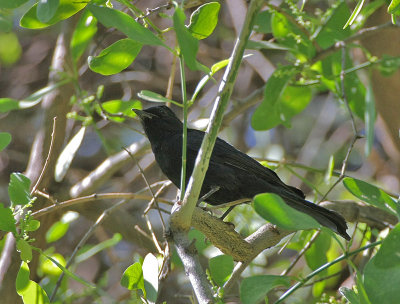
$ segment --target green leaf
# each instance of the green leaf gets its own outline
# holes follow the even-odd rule
[[[112,247],[119,243],[122,239],[122,238],[121,234],[117,233],[115,233],[112,238],[109,239],[99,243],[87,250],[77,256],[75,260],[75,263],[80,263],[88,259],[101,251],[102,251],[110,247]]]
[[[344,26],[343,29],[346,29],[348,26],[353,24],[353,23],[356,19],[362,8],[364,4],[365,0],[358,0],[358,2],[350,17]]]
[[[22,263],[16,279],[16,289],[18,294],[22,297],[25,304],[49,304],[50,302],[46,292],[42,289],[40,285],[33,281],[29,280],[30,271],[28,266],[25,262]]]
[[[97,31],[97,21],[94,17],[89,10],[85,10],[82,15],[77,24],[71,39],[70,46],[71,51],[71,55],[74,61],[77,62],[84,52],[91,41],[93,37]]]
[[[351,31],[350,28],[343,29],[343,26],[346,22],[350,15],[348,6],[345,2],[341,2],[340,4],[330,9],[330,13],[324,21],[322,26],[319,27],[314,35],[316,36],[315,41],[320,45],[322,49],[326,49],[330,47],[336,43],[336,42],[341,41],[351,35]]]
[[[19,251],[21,260],[25,262],[28,262],[32,260],[32,248],[29,244],[28,242],[23,239],[19,239],[17,242],[17,251]]]
[[[256,17],[256,18],[254,26],[254,30],[257,32],[268,34],[272,32],[271,21],[272,17],[272,13],[268,10],[267,10],[260,12]]]
[[[371,82],[367,88],[365,104],[366,104],[365,109],[365,119],[364,117],[365,125],[366,137],[365,152],[366,156],[369,156],[370,152],[371,152],[374,141],[374,129],[376,117],[375,103],[374,96]]]
[[[393,14],[399,10],[400,8],[400,0],[392,0],[388,7],[388,13]]]
[[[38,19],[37,14],[37,9],[38,3],[34,4],[23,16],[20,21],[20,26],[31,29],[37,29],[44,28],[59,22],[68,18],[72,16],[84,8],[87,4],[87,2],[81,1],[59,0],[59,4],[56,11],[51,19],[46,22],[42,22]]]
[[[268,221],[284,229],[289,230],[300,230],[315,229],[320,228],[319,223],[311,217],[304,213],[298,211],[290,207],[283,201],[281,197],[275,194],[271,193],[265,193],[256,195],[253,200],[253,206],[256,212],[262,217]]]
[[[29,1],[30,0],[0,0],[0,9],[13,9],[18,7]]]
[[[261,41],[249,40],[247,43],[246,48],[248,49],[263,50],[261,49],[274,50],[280,50],[285,51],[289,50],[289,48],[272,42],[266,41]]]
[[[40,221],[32,219],[30,219],[25,227],[25,231],[35,231],[40,228]]]
[[[224,283],[228,280],[232,273],[234,266],[234,262],[232,257],[227,255],[221,255],[213,257],[209,261],[209,267],[211,275],[215,283],[219,286],[223,286]]]
[[[10,176],[10,181],[8,189],[9,196],[12,204],[12,206],[20,205],[24,205],[28,204],[31,200],[30,189],[31,182],[29,178],[25,176],[21,173],[12,173]]]
[[[46,242],[49,243],[54,242],[60,239],[65,235],[68,230],[69,226],[69,223],[65,223],[61,221],[57,221],[47,230],[46,235]]]
[[[260,303],[260,301],[264,299],[269,291],[278,286],[283,286],[288,287],[290,284],[290,278],[285,276],[271,275],[258,275],[243,279],[243,280],[240,286],[240,299],[243,304],[255,304]]]
[[[138,42],[145,45],[158,45],[163,46],[169,49],[162,41],[147,28],[144,27],[133,19],[132,17],[124,13],[117,10],[106,7],[101,7],[93,4],[89,4],[88,8],[97,19],[100,22],[107,28],[113,27],[117,29],[123,33],[129,38]]]
[[[11,209],[7,207],[5,207],[0,202],[0,230],[8,232],[12,232],[15,236],[17,234],[16,229],[16,223]]]
[[[199,254],[202,254],[203,253],[205,249],[209,247],[209,245],[204,234],[200,231],[195,229],[191,229],[188,234],[188,236],[189,240],[193,241],[197,250]]]
[[[340,287],[339,290],[342,295],[351,303],[349,304],[360,304],[360,302],[358,296],[355,292],[355,291],[346,287]]]
[[[160,94],[150,91],[146,90],[142,90],[137,94],[139,98],[141,98],[148,101],[155,102],[167,103],[169,102],[180,107],[182,107],[182,104],[164,97]]]
[[[158,289],[158,280],[159,270],[158,261],[156,257],[152,254],[151,253],[147,254],[143,262],[142,269],[143,269],[143,273],[144,285],[146,292],[146,299],[150,301],[155,303],[157,299]]]
[[[84,125],[74,136],[66,146],[59,156],[56,163],[54,177],[55,177],[55,181],[60,182],[62,181],[66,174],[74,157],[80,146],[83,140],[85,133],[86,128]]]
[[[37,11],[37,17],[39,21],[45,23],[51,20],[54,16],[58,8],[59,4],[59,0],[40,0],[39,2],[38,0]]]
[[[141,289],[146,297],[146,292],[144,286],[144,281],[142,268],[141,264],[138,262],[131,265],[124,271],[124,272],[121,279],[121,285],[126,288],[130,290],[132,290]]]
[[[215,28],[218,23],[218,15],[220,8],[220,4],[217,2],[209,2],[198,7],[192,14],[190,18],[190,22],[188,28],[191,33],[193,37],[200,40],[206,38],[211,35]]]
[[[40,268],[43,272],[45,274],[53,276],[57,276],[61,275],[62,271],[61,269],[54,264],[51,260],[47,259],[41,264]],[[51,255],[51,258],[55,260],[60,264],[65,266],[66,264],[65,258],[60,254],[59,253],[55,253]]]
[[[114,43],[105,49],[101,51],[99,55],[94,57],[90,56],[88,58],[88,63],[91,70],[97,73],[104,75],[110,75],[118,73],[127,68],[134,60],[139,53],[142,47],[142,44],[130,39],[126,38],[127,39],[122,39]]]
[[[329,184],[330,180],[331,180],[335,164],[334,156],[332,154],[329,159],[329,161],[327,169],[325,174],[324,181],[327,184]]]
[[[370,260],[365,267],[363,278],[363,282],[365,286],[365,290],[371,303],[397,303],[400,296],[400,288],[394,288],[394,286],[400,286],[400,224],[397,224],[393,230],[391,231],[383,242],[380,248],[374,257]]]
[[[10,143],[12,139],[12,137],[10,133],[6,132],[0,132],[0,151],[4,150]]]
[[[122,114],[126,116],[132,117],[136,116],[135,112],[132,111],[132,109],[142,109],[142,103],[138,100],[122,101],[124,100],[112,100],[104,102],[101,105],[104,110],[109,113],[114,114]],[[122,122],[126,119],[122,117],[115,117],[109,116],[108,119],[118,122]],[[102,110],[99,105],[97,105],[96,110],[99,114],[100,115],[102,111]]]
[[[397,205],[396,203],[389,195],[379,188],[366,182],[357,179],[346,177],[343,181],[344,186],[346,187],[348,191],[358,198],[367,203],[375,206],[383,210],[391,213],[396,215]]]
[[[18,100],[13,99],[9,98],[0,98],[0,113],[3,113],[8,112],[12,110],[19,109],[19,104]]]
[[[312,244],[310,248],[306,251],[305,256],[307,264],[311,270],[315,270],[321,266],[328,262],[327,253],[331,245],[331,241],[332,239],[329,233],[322,231]],[[327,269],[319,274],[319,276],[323,276],[327,275]]]
[[[186,27],[184,23],[186,18],[184,13],[181,9],[177,7],[173,16],[173,23],[181,53],[182,54],[186,64],[190,69],[194,71],[196,70],[200,70],[206,73],[209,72],[208,68],[201,64],[196,60],[196,56],[198,51],[199,43],[197,39],[193,37],[190,31]]]
[[[19,41],[18,37],[15,33],[11,31],[9,32],[5,32],[6,29],[0,29],[0,63],[4,66],[11,66],[17,62],[20,58],[22,53],[22,47]],[[0,12],[0,19],[1,17],[1,10]]]

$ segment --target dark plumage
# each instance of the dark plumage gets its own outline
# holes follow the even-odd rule
[[[337,213],[324,208],[305,200],[303,192],[297,188],[289,186],[282,182],[275,172],[263,166],[258,162],[221,139],[217,138],[201,191],[201,197],[217,186],[221,188],[205,199],[208,204],[217,205],[241,199],[252,199],[256,194],[268,192],[280,195],[288,205],[313,217],[322,225],[331,229],[346,239],[351,239],[346,232],[347,226],[343,217]],[[158,106],[142,110],[134,110],[140,119],[146,134],[149,139],[156,160],[164,174],[178,187],[180,186],[182,138],[182,123],[167,106]],[[188,129],[187,150],[187,183],[193,170],[194,163],[205,132],[193,129]]]

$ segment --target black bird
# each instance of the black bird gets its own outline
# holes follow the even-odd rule
[[[259,193],[276,193],[291,207],[312,217],[322,225],[331,229],[347,240],[351,237],[346,233],[347,227],[346,222],[342,216],[334,212],[307,201],[303,192],[295,187],[289,186],[282,182],[275,172],[263,166],[258,162],[221,139],[217,138],[202,187],[200,196],[205,195],[215,188],[219,189],[204,200],[208,203],[214,205],[218,205],[242,199],[251,199]],[[156,161],[165,175],[179,188],[180,186],[183,124],[167,106],[157,106],[142,110],[133,109],[140,119],[146,134],[150,142]],[[188,183],[200,147],[205,133],[194,129],[187,129],[187,163],[186,184]]]

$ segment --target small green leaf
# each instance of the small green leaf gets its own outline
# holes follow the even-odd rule
[[[17,249],[20,253],[20,257],[22,261],[27,262],[31,261],[32,259],[32,249],[28,242],[23,239],[19,239],[17,242]]]
[[[365,290],[371,303],[397,303],[400,296],[400,288],[392,288],[395,286],[400,286],[400,224],[397,224],[393,230],[391,231],[383,242],[380,248],[374,257],[370,260],[368,262],[364,269],[363,282],[365,286]]]
[[[22,47],[19,41],[18,37],[15,33],[11,31],[9,32],[5,32],[6,29],[0,28],[0,63],[4,66],[11,66],[15,64],[20,58],[22,53]],[[0,10],[0,21],[2,16]],[[2,25],[0,22],[0,26]]]
[[[76,257],[75,262],[77,264],[82,262],[88,259],[101,251],[102,251],[110,247],[112,247],[119,243],[122,239],[122,238],[121,234],[117,233],[115,233],[112,238],[108,239],[93,246],[89,249],[81,253]]]
[[[10,208],[2,206],[4,205],[0,203],[0,230],[8,232],[12,232],[15,236],[16,234],[16,225],[12,210]]]
[[[122,101],[124,100],[112,100],[104,102],[103,102],[100,107],[98,104],[96,107],[96,111],[101,115],[102,111],[101,107],[107,112],[106,114],[107,116],[107,113],[116,114],[122,114],[126,116],[132,117],[136,116],[135,112],[132,111],[132,109],[142,109],[142,103],[138,100]],[[108,116],[108,119],[118,122],[122,122],[126,119],[122,117],[118,117]]]
[[[10,143],[12,139],[12,137],[10,133],[6,132],[0,132],[0,151],[4,150]]]
[[[197,39],[193,37],[191,33],[187,28],[184,23],[186,18],[184,12],[178,7],[177,7],[173,16],[173,23],[181,53],[182,54],[186,64],[190,69],[194,71],[196,70],[200,70],[206,73],[209,72],[208,68],[201,64],[196,60],[196,56],[198,51],[199,43]]]
[[[357,179],[346,177],[343,181],[344,186],[346,187],[348,191],[358,198],[367,203],[375,206],[383,210],[391,213],[396,215],[397,205],[396,203],[389,195],[379,188],[366,182]]]
[[[49,243],[54,242],[58,240],[63,237],[68,230],[69,226],[69,223],[65,223],[61,221],[57,221],[47,230],[46,235],[46,242]]]
[[[58,8],[59,4],[59,0],[40,0],[39,2],[38,0],[37,11],[37,17],[39,21],[45,23],[51,20],[54,16]]]
[[[77,62],[84,52],[91,41],[93,37],[97,31],[97,21],[95,17],[91,14],[89,10],[85,10],[78,22],[75,29],[70,42],[71,55],[74,61]]]
[[[19,295],[21,295],[22,294],[24,290],[26,290],[29,284],[30,271],[27,263],[23,262],[21,265],[17,275],[16,282],[16,290]]]
[[[59,21],[67,19],[81,10],[87,5],[87,2],[76,1],[66,0],[59,0],[59,4],[56,11],[51,19],[46,22],[42,22],[38,19],[37,14],[37,9],[38,3],[35,3],[25,14],[20,21],[20,26],[31,29],[37,29],[44,28],[59,22]]]
[[[3,113],[8,112],[12,110],[19,109],[19,104],[18,100],[13,99],[9,98],[0,98],[0,113]]]
[[[278,286],[283,286],[288,287],[290,284],[290,278],[285,276],[271,275],[258,275],[245,278],[241,283],[240,288],[240,299],[243,304],[255,304],[260,303],[260,301],[264,299],[269,291]]]
[[[352,25],[355,20],[360,12],[364,4],[365,0],[358,0],[358,2],[350,17],[344,26],[343,29],[345,29],[350,25]]]
[[[142,47],[142,44],[135,41],[127,38],[128,39],[122,39],[114,43],[105,49],[101,51],[99,55],[94,57],[90,56],[88,59],[88,63],[91,70],[97,73],[104,75],[110,75],[118,73],[127,68],[134,60],[139,53]]]
[[[30,0],[0,0],[0,9],[14,9],[20,6],[29,1]]]
[[[374,129],[376,117],[375,103],[374,96],[372,88],[372,84],[370,82],[370,84],[367,88],[365,104],[366,104],[365,109],[365,118],[364,116],[366,134],[365,155],[369,156],[370,152],[371,152],[374,141]]]
[[[327,253],[331,245],[331,241],[332,239],[330,235],[324,231],[321,232],[312,244],[310,248],[306,251],[305,256],[307,264],[312,271],[318,268],[328,262]],[[323,276],[327,275],[327,270],[325,270],[318,275]]]
[[[209,267],[211,275],[213,279],[218,286],[223,286],[224,283],[228,280],[232,273],[234,266],[234,262],[232,257],[227,255],[220,255],[215,257],[214,257],[209,260]]]
[[[29,178],[25,176],[21,173],[12,173],[10,176],[10,181],[8,189],[9,196],[12,204],[12,206],[20,205],[24,205],[28,204],[31,200],[30,189],[31,182]]]
[[[86,128],[84,125],[75,135],[65,147],[64,149],[60,154],[58,158],[56,163],[54,177],[57,182],[61,182],[66,174],[74,157],[80,146],[83,140],[85,133]]]
[[[29,221],[25,227],[25,230],[28,231],[35,231],[40,228],[40,221],[32,219],[30,220]]]
[[[265,219],[270,222],[284,229],[289,230],[300,230],[315,229],[320,228],[319,223],[307,214],[300,212],[290,207],[283,201],[281,197],[275,194],[271,193],[265,193],[254,196],[253,205],[256,212]]]
[[[158,285],[159,285],[158,281],[159,271],[158,261],[157,259],[153,254],[149,253],[150,254],[147,254],[143,262],[142,269],[143,269],[143,273],[144,285],[146,292],[146,299],[150,301],[155,303],[157,299],[158,289]]]
[[[397,12],[400,8],[400,0],[392,0],[388,7],[388,13],[393,14]]]
[[[215,28],[218,22],[218,15],[220,8],[220,4],[217,2],[209,2],[198,7],[192,14],[190,18],[190,22],[188,28],[192,35],[197,39],[202,39],[206,38],[211,35]]]
[[[89,4],[88,8],[97,19],[100,22],[106,27],[108,28],[112,27],[116,28],[126,35],[127,37],[140,43],[146,45],[158,45],[163,46],[169,49],[162,41],[147,28],[144,27],[127,14],[114,9],[106,7],[101,7],[93,4]]]
[[[169,102],[180,107],[182,107],[182,104],[164,97],[160,94],[151,91],[145,90],[143,90],[138,93],[138,97],[148,101],[154,102],[158,102],[167,103]]]
[[[331,180],[334,168],[335,163],[333,154],[331,155],[329,159],[329,161],[327,169],[325,175],[324,180],[326,184],[329,184],[330,180]]]
[[[61,269],[54,264],[51,260],[47,259],[41,264],[41,266],[40,267],[44,274],[50,275],[53,276],[57,276],[61,275],[62,271]],[[60,264],[65,266],[66,264],[65,258],[60,254],[59,253],[55,253],[51,255],[51,258],[55,260]]]
[[[144,286],[144,281],[142,268],[141,264],[138,262],[131,265],[124,271],[124,272],[121,279],[121,285],[126,288],[130,290],[132,290],[141,289],[146,297],[146,292]]]

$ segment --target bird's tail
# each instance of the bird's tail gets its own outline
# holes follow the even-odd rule
[[[346,231],[348,227],[345,220],[341,215],[336,212],[322,207],[303,199],[296,198],[292,197],[285,197],[284,199],[287,204],[293,208],[301,212],[308,214],[321,224],[321,225],[329,228],[347,240],[350,240],[350,236],[348,235]]]

